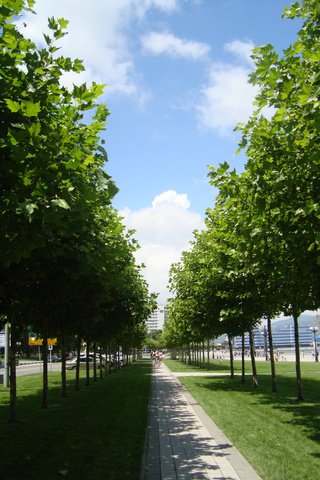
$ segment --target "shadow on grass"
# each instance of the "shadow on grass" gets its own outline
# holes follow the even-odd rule
[[[41,397],[41,381],[31,377],[20,377],[21,392],[18,396],[17,408],[18,422],[14,424],[7,424],[8,406],[3,404],[0,408],[0,441],[1,447],[0,472],[6,472],[5,480],[57,480],[64,477],[71,480],[122,479],[138,479],[144,444],[150,388],[150,380],[151,362],[138,362],[96,382],[91,381],[90,387],[85,385],[85,379],[81,379],[81,388],[79,392],[74,391],[74,379],[68,379],[68,398],[61,398],[60,374],[50,374],[49,409],[40,409]]]
[[[221,363],[217,360],[210,360],[210,364],[206,364],[201,366],[194,365],[190,365],[177,360],[165,360],[165,362],[169,368],[173,371],[177,372],[184,371],[198,371],[203,372],[208,371],[212,372],[213,371],[222,372],[220,371],[226,372],[230,372],[230,364],[226,362]],[[235,368],[236,372],[239,369]]]
[[[253,390],[252,383],[252,378],[248,375],[245,383],[241,383],[239,378],[231,379],[227,377],[220,379],[212,379],[206,378],[206,382],[199,382],[194,384],[200,388],[204,388],[211,391],[240,392],[247,394],[253,399],[254,403],[261,405],[269,405],[272,409],[289,413],[288,420],[281,420],[285,423],[296,425],[305,432],[306,436],[311,440],[320,443],[320,418],[319,414],[320,408],[320,382],[312,378],[303,379],[304,402],[299,402],[296,398],[296,378],[278,375],[277,379],[278,393],[271,392],[271,375],[263,375],[259,380],[259,387]],[[316,457],[320,458],[320,454],[314,453]]]

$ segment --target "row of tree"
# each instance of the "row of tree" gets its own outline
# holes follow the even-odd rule
[[[40,48],[23,35],[23,26],[19,29],[14,21],[23,11],[32,9],[35,0],[2,0],[0,7],[0,49],[1,55],[0,78],[0,153],[1,157],[0,180],[0,316],[0,329],[6,321],[11,324],[11,420],[15,420],[15,344],[28,327],[43,338],[44,378],[42,406],[47,407],[47,337],[59,337],[63,354],[65,335],[74,335],[88,344],[124,344],[127,350],[139,344],[144,336],[144,322],[154,308],[155,296],[150,294],[133,254],[138,247],[132,232],[126,232],[118,213],[110,204],[118,189],[105,170],[107,154],[100,136],[105,127],[109,112],[106,106],[97,102],[105,86],[94,84],[69,87],[64,87],[64,76],[68,73],[74,74],[84,70],[82,62],[59,55],[57,41],[63,37],[68,23],[65,19],[48,19],[50,34],[44,36],[44,44]],[[63,381],[65,386],[65,366],[63,361]]]
[[[316,0],[302,0],[285,9],[284,18],[299,19],[302,25],[295,42],[279,55],[270,44],[254,49],[255,70],[250,76],[250,84],[260,87],[255,102],[256,110],[247,123],[238,125],[237,129],[242,133],[239,149],[245,151],[247,160],[244,172],[231,171],[227,162],[216,168],[210,166],[210,181],[219,191],[214,208],[207,209],[205,230],[195,235],[191,251],[184,252],[180,263],[172,266],[170,282],[174,296],[169,306],[170,313],[165,335],[170,345],[183,345],[208,339],[226,333],[231,337],[252,330],[263,317],[268,319],[269,343],[272,351],[271,319],[282,312],[294,318],[297,385],[298,400],[303,400],[298,331],[298,318],[303,310],[319,308],[320,222],[320,84],[320,3]],[[273,386],[276,390],[273,354],[271,350]],[[253,364],[254,381],[257,385],[255,365]]]

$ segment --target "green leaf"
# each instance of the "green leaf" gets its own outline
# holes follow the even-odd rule
[[[47,45],[50,46],[52,42],[52,41],[49,35],[43,34],[43,36],[45,40]]]
[[[20,108],[20,107],[19,103],[10,99],[5,99],[5,101],[8,107],[11,112],[18,112]]]
[[[59,17],[58,22],[60,26],[62,30],[63,29],[67,28],[67,27],[69,23],[69,21],[63,18],[60,18]]]
[[[33,215],[32,214],[37,207],[37,205],[33,203],[30,203],[25,205],[25,208],[29,215]]]
[[[276,112],[273,118],[274,118],[275,121],[280,122],[282,121],[286,113],[286,108],[279,108]]]
[[[40,122],[35,123],[31,124],[28,128],[29,133],[34,136],[38,136],[40,132],[41,128],[41,126]]]
[[[229,168],[229,164],[227,162],[223,162],[225,163],[219,164],[219,166],[217,170],[217,174],[219,175],[223,175]]]
[[[106,160],[107,158],[107,153],[104,147],[100,146],[98,146],[97,148],[97,152],[98,150],[105,158]]]
[[[27,117],[30,117],[37,116],[41,109],[40,104],[40,102],[32,103],[34,102],[28,101],[24,101],[22,102],[21,103],[21,108],[24,113]]]
[[[52,200],[51,199],[51,203],[64,209],[70,209],[70,208],[69,204],[63,199],[61,198],[57,198]]]

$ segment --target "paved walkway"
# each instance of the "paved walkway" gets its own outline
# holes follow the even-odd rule
[[[189,393],[185,390],[179,381],[164,364],[160,368],[154,368],[152,382],[152,398],[150,406],[149,421],[146,443],[146,452],[143,460],[141,480],[231,480],[262,480],[243,457],[210,419]]]

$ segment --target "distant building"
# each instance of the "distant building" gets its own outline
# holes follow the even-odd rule
[[[147,329],[149,333],[152,332],[159,330],[162,330],[164,326],[166,318],[166,311],[165,306],[158,306],[157,308],[146,321]]]
[[[295,344],[294,337],[294,326],[292,317],[285,317],[283,318],[279,318],[272,321],[272,330],[273,344],[274,348],[293,348]],[[298,322],[299,340],[300,347],[309,347],[313,345],[313,334],[309,327],[315,326],[319,326],[319,316],[315,314],[302,314],[299,318]],[[267,330],[261,325],[260,327],[253,329],[255,348],[263,348],[267,344],[268,346]],[[240,349],[242,342],[241,337],[235,337],[234,342],[235,348]],[[247,332],[245,335],[245,348],[249,348],[249,336]]]

